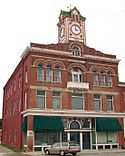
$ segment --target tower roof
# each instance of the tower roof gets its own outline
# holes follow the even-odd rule
[[[80,13],[76,7],[74,7],[74,8],[69,11],[69,12],[61,10],[59,18],[61,15],[65,18],[68,17],[70,17],[72,12],[75,10],[78,12],[79,15]],[[81,15],[80,14],[80,19],[84,21],[86,18]]]

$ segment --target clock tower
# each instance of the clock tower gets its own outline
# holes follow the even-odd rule
[[[59,18],[59,23],[57,24],[58,28],[58,42],[61,43],[78,42],[85,44],[86,44],[86,40],[85,25],[85,20],[86,18],[80,15],[80,13],[75,6],[73,9],[68,12],[64,11],[61,10]]]

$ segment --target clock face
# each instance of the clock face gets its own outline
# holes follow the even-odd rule
[[[71,31],[76,35],[78,35],[81,31],[79,26],[78,25],[74,25],[71,27]]]

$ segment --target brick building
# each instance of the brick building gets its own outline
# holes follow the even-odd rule
[[[71,140],[78,142],[82,149],[95,149],[120,148],[124,145],[125,137],[125,83],[119,82],[118,67],[119,61],[116,57],[116,55],[105,54],[87,46],[86,42],[85,19],[76,8],[74,8],[68,12],[64,11],[60,12],[58,27],[58,43],[45,45],[46,44],[31,43],[29,47],[27,47],[21,57],[21,60],[12,75],[7,82],[4,88],[3,115],[2,138],[2,143],[10,145],[21,149],[26,148],[30,151],[37,150],[43,150],[43,148],[49,146],[55,142]]]

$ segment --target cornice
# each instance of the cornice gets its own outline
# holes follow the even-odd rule
[[[66,56],[70,58],[72,56],[73,56],[70,52],[55,50],[50,49],[46,49],[35,47],[27,47],[21,56],[21,58],[25,58],[26,56],[29,52],[30,51],[39,53],[43,53],[57,55],[61,55]],[[120,59],[109,58],[105,57],[98,56],[88,55],[84,54],[86,55],[84,55],[81,57],[78,56],[78,59],[94,60],[95,60],[107,62],[119,63],[120,61]],[[77,58],[77,56],[74,57]]]
[[[25,118],[25,116],[34,115],[38,115],[51,116],[55,116],[70,117],[87,117],[91,118],[96,117],[94,118],[99,117],[104,117],[108,118],[106,117],[113,118],[125,118],[125,112],[121,113],[122,112],[104,112],[102,111],[98,112],[92,111],[76,110],[61,110],[47,109],[43,109],[45,110],[38,108],[31,108],[33,109],[28,109],[24,111],[21,112],[21,113]]]
[[[119,63],[120,61],[120,59],[116,59],[104,57],[98,56],[88,55],[84,55],[83,58],[90,60],[96,60],[101,61],[110,62]]]

